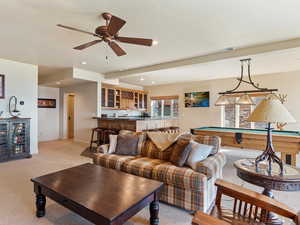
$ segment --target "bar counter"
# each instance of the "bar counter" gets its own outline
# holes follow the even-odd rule
[[[144,130],[148,130],[161,128],[172,127],[178,126],[178,119],[176,118],[164,117],[94,117],[92,118],[97,119],[98,123],[98,127],[103,128],[111,129],[128,130],[139,132]]]

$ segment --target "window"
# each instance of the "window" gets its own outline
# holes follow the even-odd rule
[[[233,104],[222,106],[222,110],[221,116],[223,117],[222,120],[222,127],[243,128],[262,129],[266,128],[266,124],[264,123],[258,123],[248,122],[247,120],[251,113],[254,109],[260,102],[266,96],[255,96],[257,97],[252,97],[252,98],[255,103],[255,105],[235,105],[234,103],[238,97],[235,97],[229,98],[229,102]]]
[[[151,97],[151,116],[156,117],[178,117],[178,96],[162,96],[158,97]]]

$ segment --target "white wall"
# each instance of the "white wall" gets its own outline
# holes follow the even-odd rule
[[[154,96],[179,95],[179,125],[185,130],[190,130],[188,129],[204,126],[221,126],[221,108],[214,105],[215,102],[218,97],[218,92],[220,92],[232,89],[236,84],[236,80],[232,78],[229,79],[223,79],[204,81],[164,85],[147,87],[144,89],[149,91],[149,97]],[[300,106],[299,102],[300,90],[299,86],[300,82],[300,71],[295,72],[279,73],[273,74],[254,76],[254,82],[260,83],[260,87],[274,88],[278,88],[280,93],[287,94],[287,101],[285,105],[298,122],[296,123],[286,125],[287,130],[300,130]],[[184,93],[193,91],[210,91],[210,108],[184,108]],[[249,89],[249,87],[244,85],[242,89]]]
[[[38,108],[38,140],[39,142],[44,141],[56,140],[60,138],[59,129],[59,119],[60,97],[60,90],[59,88],[45,87],[39,86],[38,89],[38,97],[41,98],[45,98],[56,99],[56,108]]]
[[[8,104],[10,96],[16,96],[18,99],[18,101],[24,101],[25,104],[23,106],[19,105],[17,106],[21,113],[21,117],[27,117],[31,118],[30,129],[31,134],[30,141],[30,145],[31,153],[38,153],[37,140],[37,116],[38,112],[37,108],[38,80],[38,70],[37,66],[33,65],[16,62],[8,60],[0,59],[0,74],[5,74],[5,99],[0,99],[0,109],[5,111],[4,117],[9,117],[8,108]]]
[[[88,82],[90,83],[79,84],[79,85],[62,88],[61,91],[60,98],[62,103],[61,114],[61,134],[63,138],[67,138],[67,95],[71,93],[75,94],[74,113],[74,140],[82,142],[89,142],[91,133],[91,129],[97,126],[97,121],[91,117],[97,116],[98,110],[100,106],[100,102],[101,96],[98,95],[101,89],[101,83],[95,82]]]

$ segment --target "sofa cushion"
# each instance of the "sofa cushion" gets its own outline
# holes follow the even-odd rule
[[[185,134],[180,137],[184,138],[188,138],[197,142],[201,144],[204,144],[213,146],[213,148],[210,155],[214,155],[218,153],[220,149],[221,145],[221,138],[217,136],[213,136],[199,135]]]
[[[147,134],[144,132],[136,132],[128,130],[122,130],[118,133],[121,135],[126,135],[128,134],[137,135],[139,139],[138,144],[138,155],[140,155],[143,148],[146,140],[147,138]]]
[[[134,156],[138,154],[138,143],[139,139],[137,135],[133,135],[130,134],[126,135],[118,135],[117,140],[117,146],[116,144],[115,154],[122,155],[129,155]]]
[[[199,143],[192,140],[191,141],[187,147],[189,150],[190,148],[190,153],[186,162],[186,165],[190,167],[195,170],[197,170],[197,163],[206,159],[210,154],[212,150],[213,146],[202,144]]]
[[[205,185],[207,181],[207,179],[206,175],[196,172],[190,168],[184,167],[179,167],[175,166],[170,163],[164,163],[166,164],[161,164],[156,166],[153,168],[152,177],[154,179],[162,182],[166,184],[175,186],[181,188],[198,191],[203,190]]]
[[[170,162],[171,162],[175,165],[181,167],[184,165],[191,151],[191,148],[187,148],[190,142],[190,140],[182,138],[179,138],[176,143],[172,152],[170,156]]]
[[[93,157],[94,163],[94,164],[102,166],[108,168],[114,169],[121,170],[121,168],[122,164],[126,162],[136,158],[135,156],[128,156],[112,154],[108,154],[96,153],[98,154],[94,154],[94,159]]]
[[[164,151],[160,151],[152,141],[148,138],[147,139],[145,143],[144,147],[142,150],[141,154],[143,157],[147,157],[155,159],[166,160],[164,161],[169,161],[170,157],[174,144],[169,147],[165,150]]]
[[[167,163],[167,162],[158,159],[154,159],[145,157],[141,157],[131,160],[127,161],[122,164],[121,170],[128,173],[147,178],[152,178],[152,171],[154,167],[160,164]]]

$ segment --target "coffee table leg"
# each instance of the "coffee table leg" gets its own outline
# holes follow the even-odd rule
[[[36,194],[36,215],[37,217],[41,217],[45,216],[45,212],[46,198],[39,190],[39,193]]]
[[[159,220],[158,216],[159,212],[159,208],[158,193],[155,193],[155,195],[154,199],[150,204],[150,224],[153,225],[157,225],[159,224]]]

